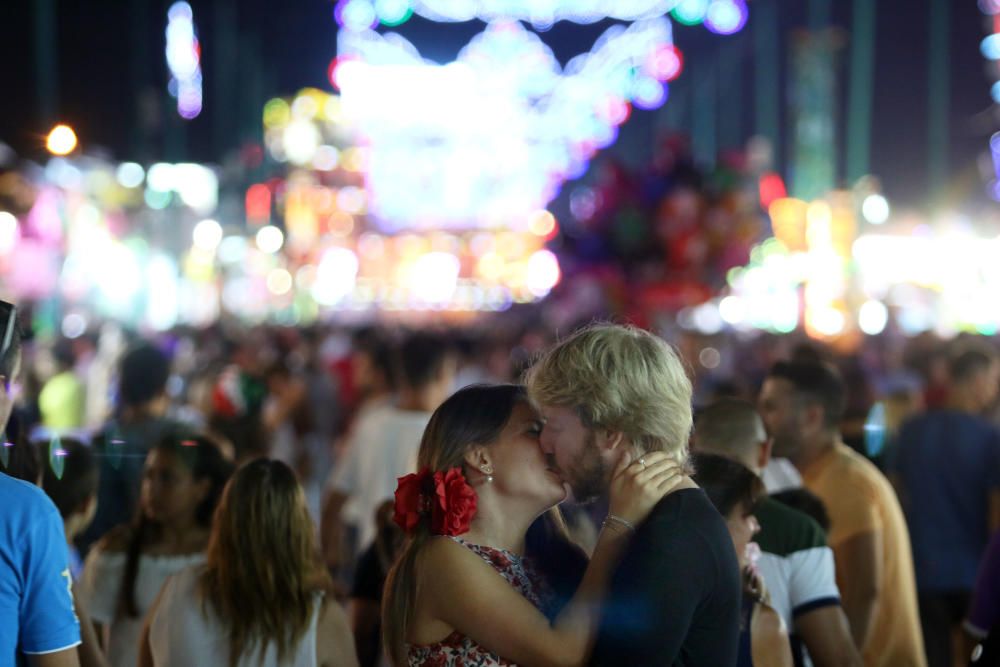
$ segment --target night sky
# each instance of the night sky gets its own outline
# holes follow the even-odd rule
[[[5,0],[0,5],[0,139],[25,157],[41,159],[44,134],[56,119],[74,125],[86,150],[100,149],[117,158],[149,162],[160,159],[218,161],[255,136],[263,100],[293,93],[306,85],[329,89],[325,70],[336,49],[336,29],[330,0],[190,0],[202,46],[202,67],[205,77],[204,112],[188,123],[171,113],[165,89],[168,76],[163,53],[167,0]],[[929,0],[878,0],[872,167],[890,198],[905,204],[922,205],[927,187],[927,94]],[[978,46],[986,31],[975,1],[951,3],[949,163],[952,200],[980,199],[984,186],[976,165],[991,133],[1000,128],[991,108],[989,76]],[[675,39],[690,62],[718,59],[720,46],[729,39],[745,57],[742,99],[748,110],[741,121],[741,135],[752,132],[752,36],[755,0],[750,0],[751,20],[742,34],[727,38],[712,35],[703,28],[675,25]],[[48,2],[54,9],[57,118],[44,118],[38,93],[36,9]],[[398,30],[430,57],[441,61],[453,56],[483,24],[437,24],[415,18]],[[640,160],[652,144],[649,135],[666,124],[667,109],[636,113],[623,129],[614,154]],[[590,26],[561,23],[543,36],[563,62],[590,46],[608,24]],[[805,24],[807,1],[777,0],[780,10],[781,51],[787,68],[787,47],[794,32]],[[842,147],[848,54],[846,44],[838,70],[842,96],[837,103],[838,143]],[[852,1],[833,0],[833,23],[848,31]],[[785,84],[788,72],[774,73]],[[681,78],[693,76],[690,65]],[[842,166],[843,154],[833,156]]]

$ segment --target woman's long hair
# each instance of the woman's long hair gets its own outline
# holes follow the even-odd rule
[[[461,389],[446,400],[433,414],[423,434],[418,457],[418,469],[428,468],[432,471],[441,471],[460,466],[468,477],[464,456],[469,449],[477,445],[491,445],[498,439],[517,405],[528,401],[526,391],[521,385],[474,385]],[[421,548],[431,536],[429,522],[425,517],[407,541],[388,575],[383,595],[383,643],[393,665],[405,665],[407,661],[406,648],[406,636],[419,590],[419,583],[416,578],[416,561]],[[560,526],[558,516],[542,518],[554,526]]]
[[[313,525],[302,490],[292,470],[279,460],[258,459],[241,466],[227,486],[215,516],[208,548],[206,569],[200,580],[200,591],[204,602],[211,606],[229,633],[230,667],[235,667],[242,656],[258,651],[263,655],[270,641],[276,644],[279,662],[286,660],[308,629],[315,604],[315,592],[331,589],[332,585],[319,560]]]
[[[210,480],[209,492],[196,509],[195,518],[199,526],[206,528],[211,527],[212,517],[224,487],[232,471],[232,465],[223,455],[220,449],[214,441],[204,436],[191,436],[171,435],[152,448],[150,454],[154,451],[168,452],[190,471],[195,481]],[[142,549],[150,540],[155,538],[161,528],[159,522],[149,519],[140,503],[135,516],[126,547],[126,559],[119,599],[119,604],[127,616],[138,618],[140,614],[135,597],[135,589]]]

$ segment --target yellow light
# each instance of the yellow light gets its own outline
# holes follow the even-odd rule
[[[547,237],[555,230],[556,222],[555,218],[552,213],[546,210],[540,210],[533,214],[529,222],[529,230],[535,235],[543,237]]]
[[[499,254],[495,252],[488,252],[481,257],[478,263],[478,270],[481,276],[490,281],[497,281],[503,275],[505,264],[504,258]]]
[[[289,292],[293,285],[293,279],[291,275],[287,270],[280,268],[276,268],[269,272],[266,282],[268,290],[273,294],[278,296],[283,295]]]
[[[339,211],[332,214],[328,219],[328,228],[331,234],[338,237],[344,237],[348,236],[353,232],[355,223],[354,219],[350,214]]]
[[[54,127],[50,132],[47,138],[46,146],[49,152],[55,155],[62,156],[70,154],[77,146],[77,138],[73,130],[68,125],[60,124]]]
[[[263,121],[266,128],[283,127],[289,123],[291,116],[290,108],[287,102],[280,98],[275,98],[270,100],[265,104],[263,114]]]
[[[829,247],[832,241],[832,211],[830,205],[823,201],[816,201],[809,205],[806,216],[807,220],[806,236],[809,247],[815,249]]]

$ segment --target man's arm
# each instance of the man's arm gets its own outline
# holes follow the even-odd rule
[[[331,489],[324,503],[321,514],[321,526],[320,531],[322,551],[326,566],[331,569],[339,567],[343,559],[343,536],[344,526],[341,514],[348,497],[339,490]]]
[[[55,507],[47,497],[44,502],[30,509],[37,513],[31,531],[23,536],[27,561],[21,575],[24,585],[19,612],[19,643],[21,652],[25,654],[30,664],[58,667],[80,664],[77,647],[80,643],[80,628],[74,609],[68,560],[68,553],[62,521]]]
[[[883,546],[881,536],[876,532],[864,532],[849,538],[834,549],[838,570],[846,574],[841,577],[843,584],[841,592],[843,606],[857,650],[863,650],[869,639],[871,627],[882,588],[882,558]]]
[[[80,663],[77,648],[72,648],[45,654],[31,654],[27,655],[29,665],[33,667],[79,667]]]
[[[81,638],[82,642],[78,648],[81,667],[108,667],[108,663],[104,655],[97,636],[96,628],[84,607],[80,602],[74,589],[73,598],[76,615],[80,623]]]
[[[858,649],[855,647],[847,617],[840,605],[831,604],[801,614],[795,617],[795,629],[805,645],[815,667],[861,667],[862,663]]]

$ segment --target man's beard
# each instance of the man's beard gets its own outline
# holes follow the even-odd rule
[[[596,434],[589,430],[578,460],[572,469],[564,471],[564,475],[572,490],[575,501],[582,503],[592,501],[603,495],[607,491],[609,466],[601,456],[596,440]]]

